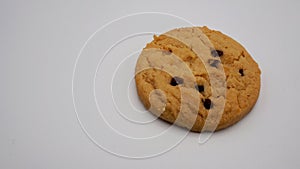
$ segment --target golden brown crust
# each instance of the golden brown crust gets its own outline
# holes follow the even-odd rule
[[[216,50],[222,51],[222,55],[220,59],[223,66],[226,77],[226,81],[227,87],[225,101],[225,106],[222,117],[218,125],[216,130],[218,130],[231,126],[240,120],[251,111],[257,100],[259,95],[260,85],[260,70],[257,63],[253,59],[243,46],[231,38],[218,31],[211,30],[205,27],[192,28],[195,29],[200,29],[208,38]],[[203,101],[212,97],[211,86],[208,73],[201,59],[196,55],[192,48],[179,40],[166,35],[154,36],[154,40],[147,45],[144,50],[154,48],[168,51],[180,58],[190,69],[195,78],[196,84],[203,86],[204,90],[203,92],[199,92],[199,98],[200,102],[195,122],[190,130],[193,131],[200,132],[208,115],[209,110],[204,106]],[[171,123],[174,123],[180,110],[181,100],[182,95],[179,86],[172,86],[170,83],[173,77],[169,74],[160,70],[154,69],[147,69],[137,73],[135,77],[138,95],[147,109],[151,107],[149,96],[154,89],[159,89],[164,92],[166,98],[165,103],[165,107],[161,115],[155,114],[162,119]],[[192,122],[186,119],[185,120],[177,121],[175,124],[188,128],[186,123],[190,123]],[[139,61],[136,65],[139,66]],[[213,58],[213,56],[208,56]]]

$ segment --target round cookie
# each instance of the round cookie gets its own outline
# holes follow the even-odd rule
[[[195,27],[191,28],[183,28],[172,30],[159,36],[154,36],[154,40],[146,45],[138,61],[137,61],[135,78],[138,94],[145,107],[151,112],[165,121],[187,128],[192,131],[199,132],[206,130],[209,131],[219,130],[231,126],[243,118],[248,113],[249,113],[255,104],[259,95],[260,87],[260,70],[257,64],[243,46],[231,38],[218,31],[211,30],[206,27]],[[203,128],[208,124],[215,127]],[[222,85],[217,86],[214,81]]]

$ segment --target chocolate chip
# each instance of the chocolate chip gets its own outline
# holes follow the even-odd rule
[[[165,50],[161,52],[165,55],[171,55],[172,53],[173,52],[169,50]]]
[[[221,57],[223,55],[223,51],[219,50],[211,50],[211,55],[214,57]]]
[[[171,50],[173,49],[168,48],[170,49],[163,50],[163,54],[167,55],[171,55],[173,51]]]
[[[244,76],[244,72],[243,69],[239,69],[239,72],[241,76]]]
[[[208,61],[210,65],[210,66],[215,67],[217,68],[219,63],[221,62],[219,60],[209,59],[209,61]]]
[[[183,84],[184,80],[181,78],[176,76],[172,78],[170,84],[173,86],[180,85],[178,84]]]
[[[204,90],[204,86],[202,85],[196,85],[195,87],[199,92],[203,92]]]
[[[173,78],[172,78],[170,83],[172,86],[176,86],[177,84],[176,80]]]
[[[203,104],[206,109],[210,109],[212,107],[212,103],[210,99],[205,99],[203,102]]]

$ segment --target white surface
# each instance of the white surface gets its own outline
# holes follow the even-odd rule
[[[300,150],[299,121],[300,116],[297,107],[300,88],[298,65],[300,60],[298,54],[298,47],[300,36],[299,11],[300,5],[299,1],[280,2],[276,1],[253,2],[227,1],[218,2],[206,1],[173,2],[147,1],[143,2],[137,1],[126,2],[97,1],[93,2],[65,1],[32,2],[26,1],[0,1],[0,8],[0,60],[1,89],[0,118],[0,168],[159,168],[268,168],[299,168],[300,164],[298,154]],[[196,25],[207,25],[211,28],[217,29],[233,37],[245,46],[259,64],[262,71],[262,90],[257,105],[250,114],[239,123],[232,127],[217,133],[206,143],[202,145],[197,144],[199,134],[189,133],[183,142],[170,151],[158,157],[141,160],[135,160],[117,157],[102,150],[90,141],[81,129],[76,117],[73,106],[71,90],[72,73],[78,52],[90,35],[100,27],[112,20],[131,13],[147,11],[167,12],[185,18]],[[94,102],[92,97],[88,102]]]

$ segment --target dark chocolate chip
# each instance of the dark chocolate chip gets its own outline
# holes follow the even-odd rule
[[[214,57],[219,57],[223,56],[223,51],[219,50],[211,50],[211,55]]]
[[[212,107],[212,103],[210,99],[205,99],[203,102],[203,104],[206,109],[210,109]]]
[[[195,87],[199,92],[203,92],[204,90],[204,86],[202,85],[196,85]]]
[[[239,72],[241,76],[244,76],[244,72],[243,69],[239,69]]]
[[[171,55],[173,53],[169,50],[165,50],[161,52],[165,55]]]
[[[173,86],[180,85],[178,84],[183,84],[184,80],[181,78],[176,76],[172,78],[170,84]]]
[[[172,78],[170,83],[172,86],[176,86],[177,84],[176,80],[173,78]]]
[[[164,50],[163,53],[166,55],[171,55],[173,51],[171,50],[173,49],[166,49],[168,50]]]
[[[219,60],[209,59],[209,62],[210,66],[215,67],[217,68],[219,63],[221,62]]]

